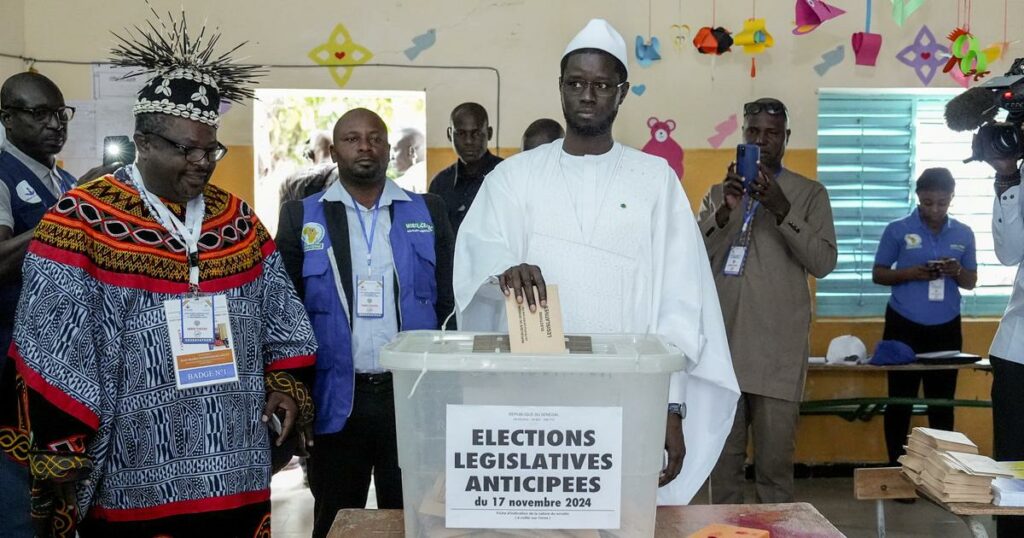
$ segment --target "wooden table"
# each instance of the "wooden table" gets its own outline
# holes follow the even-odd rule
[[[801,415],[835,415],[851,422],[856,420],[867,421],[883,413],[888,405],[913,405],[913,414],[924,414],[929,406],[944,407],[977,407],[990,408],[992,402],[985,400],[934,399],[922,398],[865,397],[853,398],[818,400],[805,400],[801,402]],[[991,365],[988,359],[981,359],[976,362],[963,364],[931,364],[918,362],[904,365],[876,366],[868,364],[854,364],[844,363],[830,364],[810,363],[808,369],[812,372],[840,372],[881,373],[895,371],[971,370],[991,370]]]
[[[991,365],[989,359],[979,359],[978,361],[970,363],[956,364],[933,364],[918,362],[901,365],[887,365],[879,366],[867,364],[833,363],[835,364],[809,363],[808,369],[812,371],[841,371],[845,370],[850,371],[866,372],[879,371],[914,371],[949,370],[972,369],[991,370]]]
[[[1003,507],[988,503],[947,503],[939,500],[924,489],[916,486],[902,473],[900,467],[883,467],[885,468],[856,469],[854,479],[854,494],[858,500],[876,500],[878,515],[878,534],[880,538],[885,537],[885,521],[882,501],[886,499],[902,499],[920,496],[962,519],[975,538],[985,538],[989,535],[979,517],[1005,515],[1024,516],[1024,507]]]
[[[962,519],[968,527],[974,538],[987,538],[988,534],[983,524],[977,517],[981,516],[996,516],[1003,515],[1024,516],[1024,507],[1002,507],[989,503],[985,504],[977,503],[946,503],[939,500],[930,493],[922,488],[917,488],[917,492],[920,496],[941,507]]]
[[[657,509],[655,538],[683,538],[711,524],[720,523],[768,530],[773,538],[840,538],[844,536],[809,503],[790,503],[786,504],[662,506]],[[404,538],[404,513],[400,510],[369,510],[348,509],[339,511],[327,538],[365,537],[374,538]]]

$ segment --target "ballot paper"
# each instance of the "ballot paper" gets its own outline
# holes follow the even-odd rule
[[[948,457],[955,461],[961,469],[969,475],[1013,478],[1014,472],[992,459],[982,455],[951,451],[947,453]]]
[[[1000,506],[1008,506],[1019,507],[1024,506],[1024,480],[1007,478],[996,478],[992,484],[993,495],[994,497],[993,504]]]
[[[567,353],[563,328],[563,320],[557,285],[547,285],[546,306],[542,307],[538,304],[535,312],[531,312],[525,300],[519,305],[513,293],[506,298],[506,310],[508,325],[510,349],[512,353],[537,354],[563,354]]]

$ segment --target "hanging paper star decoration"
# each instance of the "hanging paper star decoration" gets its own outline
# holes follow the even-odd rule
[[[338,87],[344,87],[350,78],[354,66],[367,63],[374,55],[368,49],[354,42],[344,25],[339,23],[334,29],[327,41],[309,52],[308,57],[319,65],[328,66],[331,75]]]
[[[941,67],[943,60],[940,56],[950,53],[947,48],[937,42],[933,34],[926,26],[922,26],[917,34],[913,43],[900,51],[896,57],[900,62],[914,69],[917,76],[924,85],[929,85],[935,75]]]

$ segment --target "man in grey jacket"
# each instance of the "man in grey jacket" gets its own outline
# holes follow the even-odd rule
[[[760,146],[759,176],[745,189],[733,162],[722,183],[713,186],[703,200],[698,220],[707,247],[725,321],[734,368],[741,391],[733,426],[710,480],[713,503],[742,504],[748,430],[753,438],[757,501],[769,503],[793,502],[793,458],[796,430],[807,365],[811,302],[807,275],[822,278],[834,269],[838,258],[831,206],[824,186],[783,167],[782,161],[790,134],[787,108],[777,99],[765,98],[744,105],[743,142]]]

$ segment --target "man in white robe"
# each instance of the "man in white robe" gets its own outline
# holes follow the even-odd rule
[[[545,302],[545,282],[558,283],[566,333],[657,333],[680,348],[687,359],[685,369],[672,377],[666,426],[666,445],[670,462],[660,478],[659,504],[687,504],[714,467],[732,423],[739,390],[732,367],[720,306],[704,245],[679,180],[665,161],[614,142],[610,131],[619,105],[628,93],[625,41],[607,22],[596,18],[573,39],[563,57],[559,82],[567,128],[566,138],[511,157],[488,174],[457,239],[454,278],[460,329],[492,332],[505,327],[504,298],[511,293],[532,307]]]

